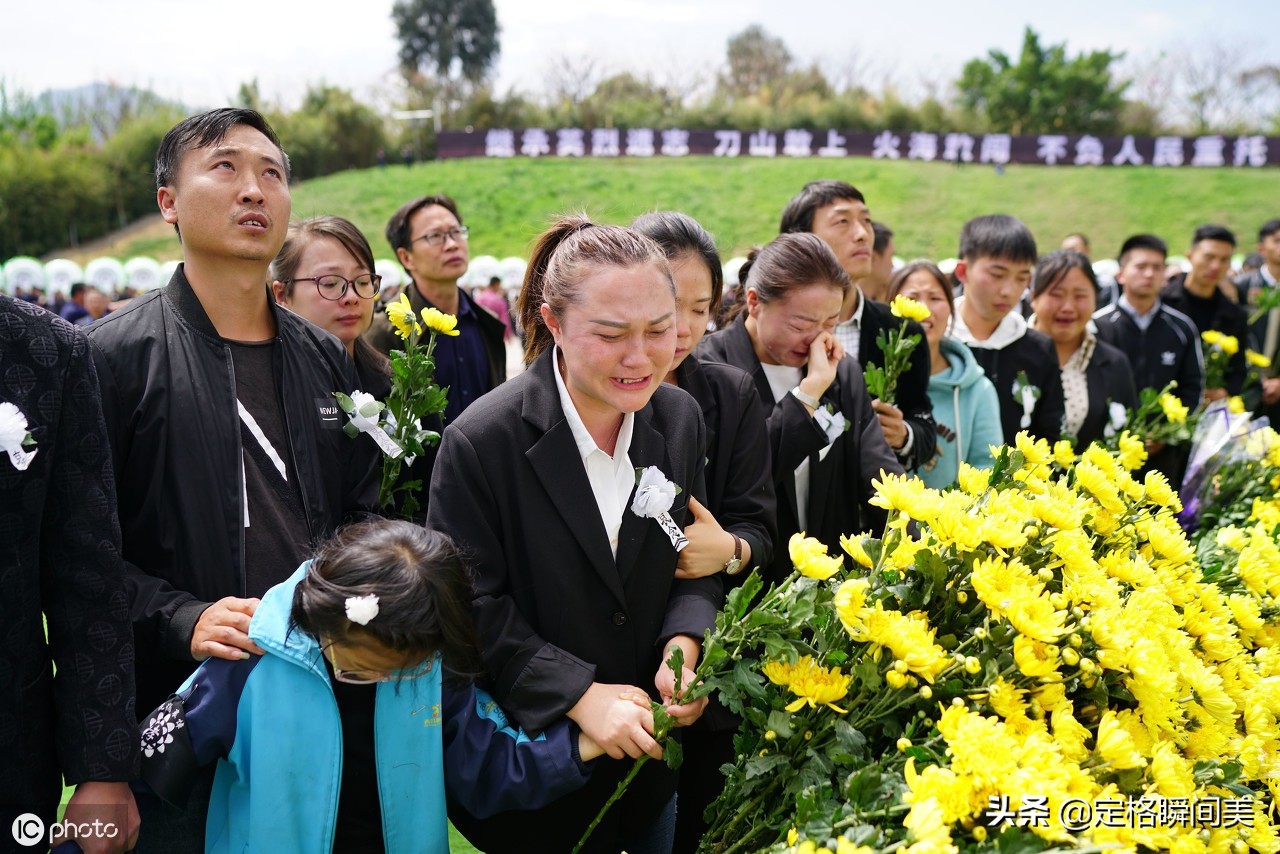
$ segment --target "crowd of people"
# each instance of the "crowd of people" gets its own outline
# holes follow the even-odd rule
[[[651,761],[591,836],[584,851],[694,851],[732,751],[733,714],[683,694],[727,591],[756,566],[770,583],[789,574],[788,540],[802,531],[838,551],[840,536],[882,529],[885,512],[870,504],[876,478],[910,471],[943,488],[1021,433],[1083,445],[1115,432],[1144,390],[1173,382],[1185,405],[1243,393],[1259,412],[1280,402],[1280,379],[1249,373],[1244,347],[1276,356],[1280,309],[1249,325],[1247,310],[1280,276],[1280,219],[1261,227],[1262,267],[1230,284],[1226,278],[1235,236],[1217,225],[1195,231],[1188,272],[1166,282],[1166,242],[1143,233],[1124,240],[1110,299],[1081,245],[1041,254],[1029,228],[1009,215],[978,216],[963,227],[953,274],[923,259],[893,270],[893,235],[850,183],[814,180],[780,205],[778,235],[753,252],[729,284],[711,234],[683,212],[647,212],[625,228],[565,215],[538,238],[514,307],[496,281],[472,295],[458,284],[469,266],[468,231],[457,203],[443,193],[411,199],[392,215],[384,235],[410,279],[404,290],[415,313],[433,307],[458,319],[434,350],[437,381],[449,390],[439,447],[413,464],[426,489],[422,519],[389,521],[376,503],[381,454],[368,435],[347,436],[333,392],[387,394],[395,324],[378,309],[381,283],[367,237],[337,214],[291,222],[288,159],[272,128],[253,110],[221,109],[183,120],[166,135],[155,158],[159,209],[181,238],[183,261],[166,287],[128,301],[82,330],[18,299],[0,298],[5,503],[14,510],[14,594],[6,599],[5,627],[15,665],[5,670],[3,803],[53,821],[62,777],[77,789],[65,811],[73,827],[107,814],[120,824],[118,839],[78,841],[86,851],[419,851],[447,850],[446,817],[482,851],[569,851],[638,757],[661,757],[651,701],[679,723],[686,761],[678,773]],[[885,363],[880,341],[904,324],[887,303],[904,295],[928,309],[904,329],[919,340],[891,402],[869,395],[863,368]],[[1200,334],[1214,329],[1242,342],[1221,387],[1206,388]],[[1151,464],[1177,484],[1180,448],[1152,448]],[[507,341],[522,339],[525,369],[508,380]]]

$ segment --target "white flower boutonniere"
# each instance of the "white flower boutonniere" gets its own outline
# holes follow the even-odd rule
[[[1041,395],[1041,390],[1030,383],[1025,371],[1019,371],[1016,376],[1012,388],[1012,393],[1016,401],[1022,406],[1023,412],[1019,425],[1024,429],[1030,428],[1032,415],[1037,402]]]
[[[851,425],[841,412],[835,411],[831,404],[827,404],[815,410],[813,417],[816,423],[825,433],[828,441],[826,446],[820,451],[819,459],[824,460],[836,440],[845,432],[850,429]]]
[[[404,451],[387,433],[379,423],[379,419],[384,410],[385,406],[369,393],[356,390],[349,396],[339,392],[333,393],[340,407],[350,420],[343,428],[345,433],[353,438],[360,433],[368,434],[386,455],[396,459],[404,455]]]
[[[26,416],[12,403],[4,402],[0,404],[0,452],[6,453],[14,467],[20,471],[26,470],[37,452],[34,448],[35,443],[29,431]]]
[[[379,596],[372,594],[348,597],[345,602],[345,613],[349,620],[362,626],[367,626],[369,622],[379,614]]]
[[[1115,436],[1128,420],[1128,411],[1124,405],[1118,402],[1110,401],[1108,409],[1108,422],[1104,430],[1104,437],[1109,438]]]
[[[633,513],[643,518],[655,518],[668,536],[677,552],[687,546],[688,540],[669,512],[681,488],[672,482],[655,465],[637,470],[637,485],[631,509]]]

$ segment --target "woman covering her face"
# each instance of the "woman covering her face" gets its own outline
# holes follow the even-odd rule
[[[1082,451],[1090,444],[1120,429],[1138,401],[1132,369],[1124,352],[1097,338],[1090,322],[1097,307],[1098,283],[1088,257],[1071,250],[1059,250],[1042,257],[1036,266],[1032,284],[1033,327],[1053,339],[1061,370],[1065,407],[1064,435],[1074,437],[1077,450]]]
[[[883,531],[885,512],[866,503],[875,494],[871,482],[885,473],[902,474],[903,466],[888,446],[870,403],[858,362],[846,358],[833,333],[845,291],[853,285],[824,240],[810,233],[787,233],[751,254],[739,274],[745,290],[743,309],[727,328],[707,337],[698,353],[707,360],[731,364],[751,374],[766,412],[778,506],[778,544],[765,578],[776,582],[792,571],[787,544],[793,533],[805,532],[837,551],[841,535]]]
[[[631,766],[629,757],[660,756],[650,710],[632,701],[637,696],[663,701],[682,724],[699,717],[706,700],[681,706],[667,658],[673,645],[684,653],[682,684],[689,685],[704,630],[712,626],[722,595],[720,576],[677,578],[679,531],[692,523],[691,498],[704,505],[705,431],[697,404],[690,396],[663,383],[674,362],[677,335],[675,295],[669,264],[658,245],[633,231],[570,216],[542,235],[529,265],[518,306],[527,334],[527,371],[481,398],[446,429],[436,465],[428,524],[449,531],[472,560],[476,577],[475,618],[495,697],[519,725],[532,732],[566,715],[607,751],[586,787],[543,809],[483,820],[459,812],[453,822],[483,851],[569,851]],[[669,851],[674,824],[674,777],[661,762],[650,762],[592,835],[588,851]]]

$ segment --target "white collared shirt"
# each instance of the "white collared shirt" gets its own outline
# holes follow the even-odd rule
[[[569,393],[561,373],[561,361],[557,347],[553,352],[555,370],[554,375],[562,409],[575,441],[607,535],[612,553],[616,560],[621,523],[628,501],[635,485],[635,473],[629,458],[629,450],[634,428],[634,413],[624,414],[612,457],[600,449],[583,422]]]
[[[1161,302],[1158,298],[1146,313],[1139,313],[1135,307],[1128,301],[1127,296],[1122,294],[1116,304],[1131,318],[1141,331],[1146,332],[1156,317],[1161,306]]]
[[[802,369],[781,365],[769,365],[761,363],[761,366],[769,383],[775,402],[782,401],[793,389],[798,387],[803,377]],[[797,467],[794,472],[794,478],[797,497],[797,513],[800,530],[805,530],[807,526],[807,506],[810,478],[810,460],[807,456]]]
[[[867,297],[858,288],[858,306],[849,320],[837,323],[834,332],[834,336],[844,349],[845,354],[860,362],[860,327]]]

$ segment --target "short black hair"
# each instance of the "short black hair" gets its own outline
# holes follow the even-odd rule
[[[81,294],[85,291],[87,286],[82,282],[77,282],[70,285],[69,297],[73,299]]]
[[[442,207],[451,212],[461,226],[463,220],[456,203],[449,195],[436,194],[421,196],[405,203],[390,217],[385,230],[385,236],[393,252],[401,248],[408,249],[410,244],[410,217],[420,209],[433,205]]]
[[[448,672],[463,679],[479,675],[482,668],[471,612],[472,582],[470,573],[456,545],[445,533],[398,519],[354,523],[338,530],[317,552],[294,592],[290,616],[291,626],[314,637],[341,640],[353,635],[370,638],[399,653],[429,656],[440,653]],[[371,595],[379,596],[377,617],[362,625],[348,619],[345,606],[349,598]]]
[[[1131,251],[1141,249],[1157,251],[1162,257],[1167,259],[1168,249],[1166,242],[1155,234],[1137,234],[1126,239],[1121,246],[1117,259],[1122,268],[1126,262],[1128,255]]]
[[[889,243],[894,236],[893,230],[886,225],[878,221],[873,221],[872,224],[874,237],[873,248],[873,253],[877,255],[881,255],[887,250]]]
[[[851,200],[865,203],[864,195],[849,183],[832,179],[822,179],[809,182],[789,201],[784,209],[779,228],[779,234],[813,231],[813,219],[817,210],[840,200]]]
[[[1073,270],[1080,270],[1092,286],[1096,297],[1100,290],[1099,283],[1088,257],[1082,253],[1074,250],[1061,249],[1048,253],[1038,260],[1035,268],[1031,288],[1032,298],[1038,297],[1062,279]]]
[[[722,298],[723,282],[723,266],[714,239],[701,224],[688,215],[673,211],[658,211],[642,215],[633,221],[629,227],[653,240],[661,247],[669,262],[673,262],[686,253],[699,256],[709,270],[712,286],[712,301],[709,308],[711,316],[715,316]]]
[[[1258,233],[1258,240],[1260,242],[1280,231],[1280,218],[1275,218],[1268,221],[1261,226]]]
[[[255,110],[240,108],[219,108],[184,119],[168,131],[158,147],[155,162],[156,189],[173,184],[182,156],[189,150],[217,144],[236,126],[244,125],[260,132],[281,152],[285,173],[285,181],[289,180],[290,167],[288,158],[275,132],[263,116]]]
[[[1031,264],[1035,264],[1038,256],[1035,239],[1029,229],[1018,219],[1009,215],[993,214],[974,218],[965,223],[961,231],[958,256],[961,260],[970,261],[987,257]]]
[[[1233,247],[1237,245],[1234,233],[1224,226],[1213,224],[1204,224],[1195,230],[1191,244],[1192,248],[1202,241],[1216,241],[1228,243]]]

